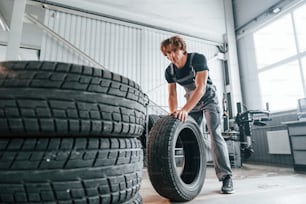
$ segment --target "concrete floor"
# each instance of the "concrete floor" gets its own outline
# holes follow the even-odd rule
[[[235,193],[227,195],[221,194],[219,193],[222,183],[218,181],[215,175],[214,169],[211,165],[207,167],[207,173],[204,185],[200,194],[193,200],[187,203],[190,204],[201,204],[205,203],[210,204],[306,204],[306,174],[294,172],[292,168],[285,168],[248,164],[243,164],[243,167],[233,169],[233,178]],[[146,168],[144,171],[142,185],[140,191],[144,204],[170,204],[170,201],[156,193],[150,182]]]

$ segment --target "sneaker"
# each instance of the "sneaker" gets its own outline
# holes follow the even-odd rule
[[[230,194],[234,193],[233,184],[231,177],[232,176],[226,176],[223,181],[223,184],[221,189],[221,193],[226,194]]]

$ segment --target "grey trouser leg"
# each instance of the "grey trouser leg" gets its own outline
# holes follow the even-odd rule
[[[227,145],[224,139],[221,134],[221,128],[220,113],[219,108],[217,104],[210,104],[206,106],[205,106],[203,111],[205,116],[207,127],[211,137],[211,143],[212,153],[214,161],[214,165],[217,177],[218,177],[219,181],[221,181],[228,175],[232,176],[232,172],[230,164],[228,150]],[[190,113],[190,116],[194,118],[198,124],[201,124],[203,116],[203,114],[200,110],[199,112]]]

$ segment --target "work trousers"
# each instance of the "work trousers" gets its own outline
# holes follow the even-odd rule
[[[202,111],[194,112],[189,113],[190,116],[197,122],[200,127],[201,123],[202,125],[203,115],[204,112],[207,127],[210,135],[211,137],[211,144],[212,154],[214,162],[215,171],[218,179],[222,181],[227,175],[232,176],[232,172],[230,164],[228,150],[227,145],[221,133],[221,127],[220,110],[218,104],[212,103],[209,104],[205,106],[204,106]]]

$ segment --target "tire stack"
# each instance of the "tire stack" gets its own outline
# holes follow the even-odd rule
[[[142,178],[143,156],[141,143],[138,139],[143,133],[145,125],[145,107],[147,103],[147,98],[136,83],[129,79],[111,72],[91,67],[65,63],[36,61],[10,61],[0,63],[0,203],[107,203],[131,203],[135,204],[142,203],[139,191]]]

